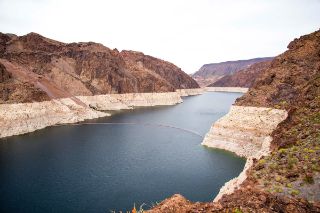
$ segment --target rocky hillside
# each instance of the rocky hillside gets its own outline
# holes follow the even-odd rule
[[[271,61],[263,61],[265,62],[260,62],[250,65],[249,67],[234,73],[234,74],[227,75],[221,78],[212,84],[209,85],[209,87],[244,87],[248,88],[252,86],[254,82],[258,77],[261,72],[269,67],[271,63]]]
[[[157,80],[163,82],[162,87],[175,88],[173,89],[195,88],[199,87],[197,83],[187,74],[185,73],[179,68],[173,64],[144,54],[140,52],[132,51],[123,51],[120,53],[126,63],[127,69],[134,74],[133,75],[137,77],[140,83],[139,91],[153,91],[154,88],[157,91],[166,90],[155,83],[149,84]],[[151,77],[155,77],[153,81],[149,81]]]
[[[280,108],[288,110],[288,117],[277,128],[272,134],[273,138],[271,155],[254,162],[254,166],[247,173],[248,177],[238,190],[228,196],[224,196],[216,203],[192,203],[179,196],[175,196],[163,202],[155,208],[153,212],[266,212],[320,212],[320,158],[320,42],[320,30],[293,40],[288,46],[288,50],[273,60],[270,67],[262,72],[247,93],[236,101],[236,105]]]
[[[265,57],[263,58],[257,58],[246,60],[230,61],[218,63],[205,64],[195,73],[194,73],[192,77],[198,82],[200,86],[207,86],[213,83],[219,79],[226,75],[229,75],[237,72],[250,66],[251,65],[259,62],[268,61],[272,60],[272,57]]]
[[[198,84],[178,67],[168,62],[136,52],[130,51],[124,51],[120,53],[117,49],[112,50],[100,44],[91,42],[70,43],[68,44],[49,39],[35,33],[31,33],[21,36],[0,33],[0,103],[32,102],[78,95],[92,95],[112,93],[155,92],[163,92],[174,91],[181,88],[199,88]]]

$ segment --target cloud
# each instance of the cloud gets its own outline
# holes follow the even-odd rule
[[[0,0],[0,31],[21,35],[33,31],[48,37],[65,42],[84,41],[93,41],[101,43],[111,48],[138,50],[157,57],[173,62],[189,73],[196,71],[202,64],[206,63],[266,56],[273,56],[285,51],[288,42],[295,37],[317,30],[320,25],[320,1],[316,0],[305,1],[301,0],[270,0],[266,1],[246,0],[227,0],[223,1],[217,0],[160,0],[156,1],[144,0],[92,0],[88,1],[80,0]]]

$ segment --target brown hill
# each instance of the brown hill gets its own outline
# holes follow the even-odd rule
[[[170,63],[144,54],[131,51],[124,51],[120,54],[116,49],[112,50],[100,44],[91,42],[70,43],[68,44],[49,39],[35,33],[31,33],[21,36],[0,33],[0,103],[25,102],[47,100],[51,98],[58,98],[79,95],[92,95],[112,93],[153,92],[164,92],[173,91],[179,88],[199,88],[198,84],[190,77],[179,68]]]
[[[320,30],[293,40],[288,46],[288,50],[273,60],[270,67],[261,72],[258,78],[248,92],[236,101],[236,105],[280,108],[288,110],[288,117],[277,128],[273,133],[272,146],[273,150],[270,156],[265,157],[254,163],[253,168],[247,172],[248,178],[233,194],[224,196],[217,203],[192,203],[179,196],[174,196],[164,201],[150,212],[320,212],[320,195],[319,191],[320,169],[320,163],[319,159],[320,153],[320,36]]]
[[[265,57],[263,58],[257,58],[245,60],[232,61],[228,61],[219,63],[215,63],[207,64],[203,65],[196,73],[194,73],[192,77],[198,82],[200,86],[207,86],[213,83],[219,79],[226,75],[230,75],[241,70],[246,68],[253,64],[260,62],[267,61],[269,61],[273,59],[273,57]]]
[[[266,69],[270,66],[271,62],[272,61],[263,61],[265,62],[260,62],[250,65],[249,67],[234,73],[234,74],[224,76],[212,84],[209,85],[209,87],[244,87],[248,88],[252,86],[254,82],[262,71]]]

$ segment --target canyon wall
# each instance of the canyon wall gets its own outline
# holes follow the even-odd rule
[[[122,51],[120,52],[116,49],[110,49],[98,43],[91,42],[65,43],[46,38],[33,32],[23,36],[18,36],[10,34],[5,34],[0,32],[0,104],[17,103],[24,103],[76,96],[84,96],[110,94],[168,92],[173,92],[178,89],[200,88],[195,80],[185,73],[177,66],[169,62],[135,51]]]

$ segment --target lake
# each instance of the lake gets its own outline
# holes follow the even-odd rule
[[[210,92],[197,96],[185,97],[183,103],[173,106],[168,106],[141,108],[116,112],[110,117],[101,118],[84,122],[89,124],[52,127],[23,135],[0,139],[0,212],[110,212],[110,210],[131,210],[135,202],[137,208],[145,202],[144,210],[177,192],[192,201],[212,201],[226,181],[238,176],[245,164],[245,160],[229,152],[207,148],[200,145],[205,135],[209,130],[213,122],[225,115],[234,101],[243,94],[236,93]]]

